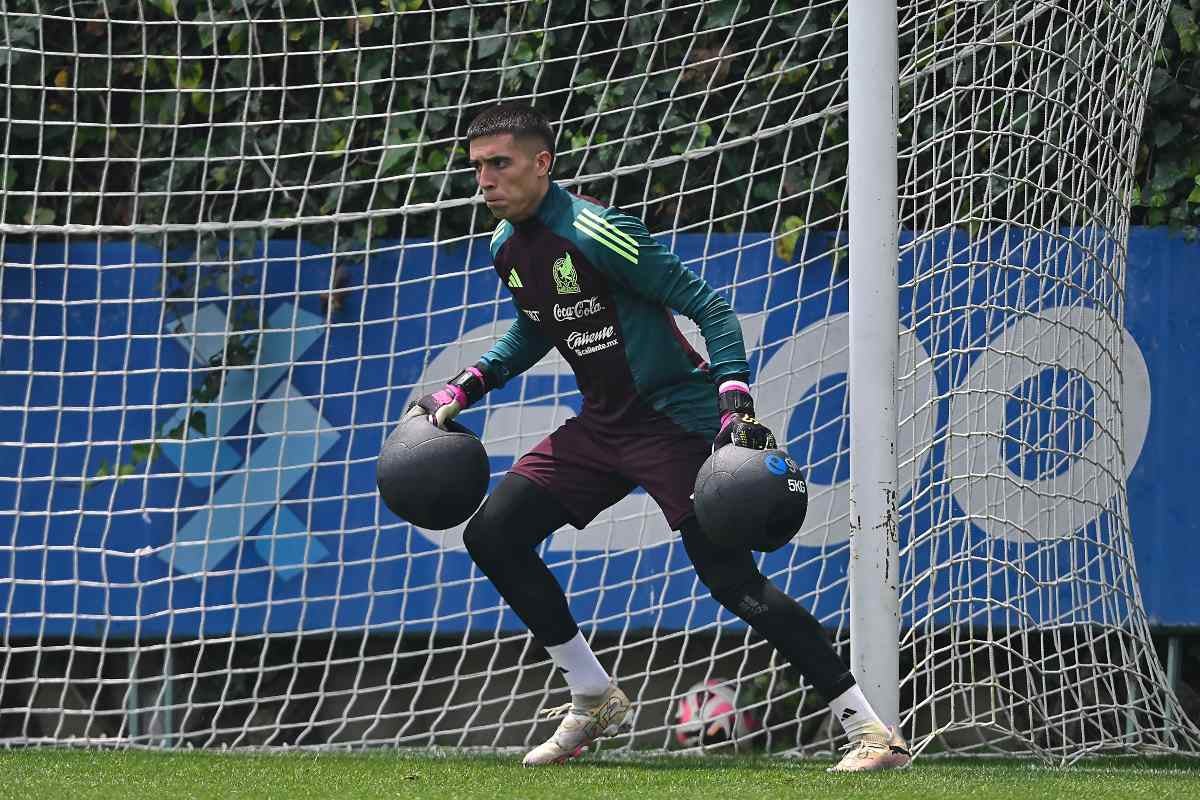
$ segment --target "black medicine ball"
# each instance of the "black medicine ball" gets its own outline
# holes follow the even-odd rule
[[[702,531],[719,546],[742,547],[769,552],[780,548],[792,540],[801,528],[806,515],[808,499],[807,485],[796,462],[781,450],[756,450],[729,444],[716,451],[703,464],[697,476],[694,489],[694,506]]]
[[[400,518],[419,527],[432,530],[443,530],[455,527],[468,519],[482,502],[489,484],[490,466],[484,446],[470,430],[452,420],[443,431],[423,416],[404,418],[385,442],[377,462],[377,483],[380,494],[388,508]]]

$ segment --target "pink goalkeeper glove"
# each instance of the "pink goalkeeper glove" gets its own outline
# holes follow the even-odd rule
[[[754,406],[748,385],[741,381],[731,380],[720,384],[718,406],[721,415],[721,426],[712,446],[714,452],[727,444],[733,443],[741,447],[760,450],[773,449],[777,447],[776,439],[771,431],[754,418]]]
[[[427,415],[432,423],[441,428],[458,414],[483,396],[487,392],[486,380],[483,373],[476,365],[465,370],[445,385],[441,390],[424,396],[410,404],[405,413],[405,417]]]

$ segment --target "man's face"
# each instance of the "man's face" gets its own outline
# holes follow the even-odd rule
[[[496,217],[516,222],[529,218],[533,215],[547,189],[551,155],[536,139],[516,138],[508,133],[472,139],[469,148],[469,157],[486,204]]]

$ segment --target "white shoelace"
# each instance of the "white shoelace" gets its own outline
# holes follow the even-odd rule
[[[553,719],[561,716],[565,716],[570,712],[573,707],[573,703],[567,703],[563,705],[544,709],[538,715],[545,720]]]

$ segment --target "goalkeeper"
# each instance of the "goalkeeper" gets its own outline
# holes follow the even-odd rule
[[[755,420],[745,349],[739,323],[729,304],[650,235],[640,220],[569,193],[550,180],[555,139],[547,120],[527,105],[503,104],[482,112],[467,131],[470,158],[485,203],[500,221],[490,241],[495,269],[518,307],[515,322],[484,356],[439,391],[410,405],[408,414],[427,414],[439,425],[538,362],[553,346],[573,368],[583,399],[583,410],[519,459],[468,524],[463,537],[470,556],[549,653],[567,681],[573,702],[554,712],[566,715],[551,738],[525,755],[525,766],[567,762],[601,736],[614,734],[630,714],[631,702],[596,658],[569,611],[565,594],[535,549],[553,532],[568,523],[580,529],[639,484],[653,497],[680,538],[699,577],[718,602],[745,621],[803,673],[827,701],[851,742],[836,771],[862,771],[906,766],[911,758],[904,740],[880,721],[813,616],[762,576],[749,549],[716,547],[699,528],[690,497],[695,476],[712,449],[730,442],[761,449],[776,446],[771,432]],[[712,361],[707,365],[676,328],[671,309],[697,322]]]

